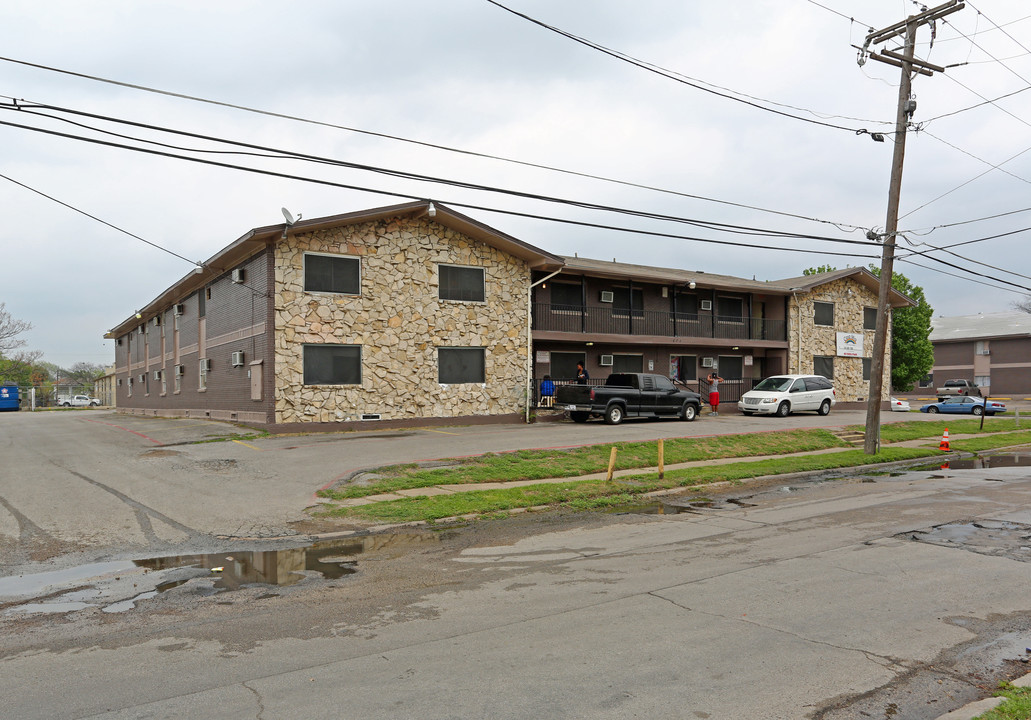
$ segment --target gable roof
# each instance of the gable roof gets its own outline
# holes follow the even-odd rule
[[[796,291],[808,291],[820,285],[846,278],[851,278],[863,285],[875,293],[879,293],[880,279],[865,267],[849,267],[842,269],[773,281],[775,285],[786,287]],[[892,308],[915,306],[916,302],[892,288],[889,291],[889,304]]]
[[[265,249],[268,245],[296,234],[373,221],[405,217],[411,218],[430,217],[435,222],[526,261],[532,269],[555,270],[562,266],[562,258],[524,242],[429,199],[413,202],[312,219],[255,228],[220,250],[194,270],[180,279],[139,310],[140,317],[130,316],[105,334],[106,338],[118,337],[204,287],[214,279]]]
[[[932,330],[929,337],[932,342],[942,342],[981,339],[989,339],[999,337],[1022,337],[1031,336],[1031,314],[1018,311],[1009,312],[932,318],[931,323]]]

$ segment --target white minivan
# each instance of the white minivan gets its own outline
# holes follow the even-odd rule
[[[814,411],[821,415],[827,415],[837,399],[832,383],[826,377],[815,375],[779,375],[766,378],[756,385],[754,389],[742,395],[737,407],[743,414],[750,415],[754,413],[765,414],[773,414],[784,418],[793,412],[804,411]]]

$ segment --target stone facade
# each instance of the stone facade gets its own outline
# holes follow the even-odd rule
[[[274,251],[275,423],[356,421],[364,415],[377,415],[383,420],[506,414],[520,411],[527,363],[526,291],[531,276],[526,262],[424,217],[380,220],[292,235],[276,244]],[[355,385],[304,385],[303,357],[305,344],[361,345],[361,382]],[[304,291],[304,253],[342,254],[360,259],[360,295]],[[437,347],[485,348],[486,382],[445,385],[438,383]],[[441,300],[438,295],[438,266],[444,264],[484,268],[485,302]]]
[[[848,332],[863,336],[863,358],[872,357],[875,330],[864,328],[864,313],[866,308],[876,308],[878,303],[877,294],[853,278],[843,278],[819,286],[810,291],[789,298],[789,335],[788,374],[814,374],[814,356],[828,356],[834,358],[833,380],[838,402],[860,402],[868,399],[869,382],[863,379],[863,363],[861,358],[837,357],[837,332]],[[814,302],[832,303],[834,307],[834,320],[831,326],[815,324]],[[889,310],[887,343],[888,351],[883,376],[883,401],[889,400],[891,389],[890,356],[891,339]]]

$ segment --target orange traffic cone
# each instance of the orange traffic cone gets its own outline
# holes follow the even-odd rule
[[[945,428],[942,438],[940,442],[939,449],[943,451],[950,452],[949,435],[948,428]]]

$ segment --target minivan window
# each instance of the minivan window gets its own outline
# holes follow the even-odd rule
[[[781,377],[770,377],[763,380],[755,386],[754,391],[783,392],[791,385],[791,378]]]
[[[801,379],[796,379],[791,388],[790,392],[802,392],[806,390],[805,382]]]

